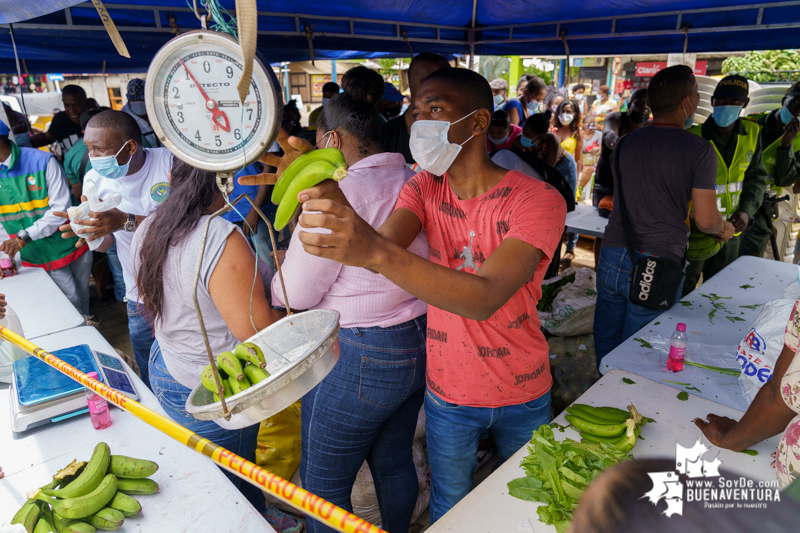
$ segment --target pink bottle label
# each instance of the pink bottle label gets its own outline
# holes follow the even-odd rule
[[[685,356],[685,347],[681,348],[674,346],[670,346],[669,358],[679,360],[683,360]]]
[[[88,401],[88,409],[91,414],[96,414],[101,413],[108,410],[107,401],[99,395],[94,395],[96,396]]]

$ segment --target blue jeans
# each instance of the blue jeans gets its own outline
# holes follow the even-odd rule
[[[430,504],[430,521],[432,525],[469,493],[473,484],[473,477],[477,467],[477,453],[479,441],[482,432],[490,429],[494,435],[501,461],[505,461],[530,441],[533,432],[542,425],[550,422],[550,391],[536,399],[526,403],[495,408],[469,407],[447,402],[428,389],[425,395],[426,433],[431,470],[432,490]]]
[[[185,404],[191,390],[176,381],[170,374],[164,362],[158,341],[153,341],[149,359],[150,371],[150,385],[160,404],[169,417],[182,426],[251,462],[255,462],[255,453],[257,446],[257,438],[260,424],[256,424],[240,430],[225,430],[214,422],[196,419],[185,410]],[[226,476],[240,491],[251,504],[260,512],[266,511],[265,499],[260,489],[221,469]]]
[[[418,481],[412,457],[412,446],[418,415],[423,402],[426,358],[426,315],[408,322],[387,328],[343,328],[339,334],[341,353],[339,361],[329,375],[302,399],[302,455],[299,470],[304,489],[352,512],[351,493],[356,476],[364,461],[368,462],[376,488],[383,529],[391,533],[407,533],[419,492]],[[306,527],[309,533],[330,532],[332,529],[308,517]]]
[[[597,270],[597,290],[598,294],[594,318],[594,336],[597,364],[600,369],[601,359],[624,341],[662,313],[660,310],[655,310],[634,304],[629,299],[630,282],[633,268],[627,249],[618,247],[602,247]],[[636,259],[651,255],[637,252]],[[677,289],[679,298],[683,287],[682,281]]]
[[[153,327],[149,315],[145,311],[142,304],[129,301],[127,303],[128,325],[131,344],[134,351],[135,360],[139,368],[142,381],[150,388],[148,364],[151,352],[151,348],[155,341],[154,336]]]
[[[122,268],[117,254],[116,243],[114,243],[106,252],[108,264],[111,271],[114,283],[114,293],[116,300],[122,302],[125,300],[126,292]]]
[[[577,167],[575,160],[569,153],[565,153],[565,157],[558,162],[555,167],[563,176],[566,179],[573,191],[573,196],[575,196],[578,182]],[[571,253],[574,249],[578,240],[578,235],[574,233],[567,233],[567,241],[566,252]]]

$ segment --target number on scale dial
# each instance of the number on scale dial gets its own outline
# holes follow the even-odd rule
[[[222,35],[206,32],[194,32],[170,41],[157,55],[148,73],[148,82],[152,81],[152,109],[159,127],[170,143],[165,143],[175,154],[193,164],[209,170],[230,170],[242,167],[245,159],[250,162],[267,147],[276,134],[282,112],[280,98],[272,72],[267,72],[257,59],[254,63],[254,73],[244,104],[240,103],[237,86],[242,74],[242,65],[233,41]],[[194,34],[194,38],[178,44],[180,39]]]

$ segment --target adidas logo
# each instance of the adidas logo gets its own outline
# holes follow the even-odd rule
[[[662,306],[668,306],[668,301],[665,300],[658,305]]]

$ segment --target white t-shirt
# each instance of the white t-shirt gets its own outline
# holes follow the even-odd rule
[[[126,213],[141,216],[148,216],[165,200],[169,193],[169,175],[172,165],[173,154],[166,148],[145,149],[146,159],[142,168],[136,173],[113,180],[103,177],[93,169],[86,173],[85,181],[93,181],[97,186],[98,196],[101,200],[115,193],[121,194],[123,200],[117,208]],[[129,301],[140,302],[130,259],[130,251],[134,233],[121,230],[114,233],[119,261],[122,267],[126,290],[126,296]]]

